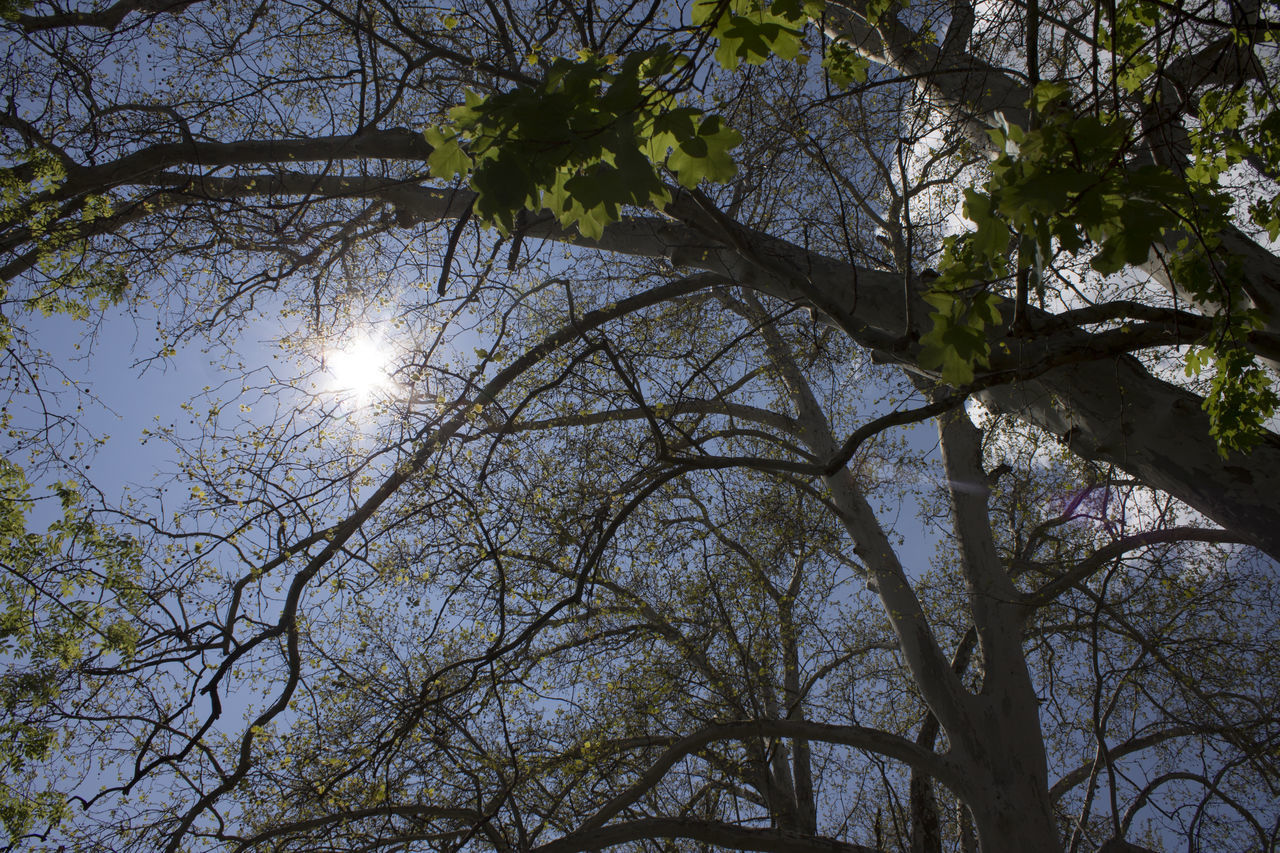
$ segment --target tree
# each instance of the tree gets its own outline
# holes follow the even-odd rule
[[[564,20],[551,29],[547,45],[505,24],[489,32],[482,22],[469,20],[450,29],[406,17],[394,7],[370,12],[403,42],[380,43],[383,35],[374,34],[367,50],[379,50],[379,63],[398,57],[393,77],[357,71],[370,79],[362,102],[358,94],[348,107],[324,116],[304,115],[307,98],[332,98],[325,74],[317,77],[302,70],[303,60],[313,60],[296,40],[291,43],[294,56],[281,59],[284,76],[298,70],[299,79],[281,91],[275,101],[287,106],[277,128],[262,114],[247,114],[233,140],[212,132],[195,135],[189,119],[145,86],[121,96],[118,104],[106,106],[108,126],[93,121],[83,129],[92,137],[90,161],[78,162],[62,145],[42,146],[43,133],[15,111],[10,121],[23,149],[42,153],[14,174],[14,194],[23,201],[18,210],[33,224],[15,229],[8,245],[16,257],[2,272],[7,281],[35,264],[67,263],[83,283],[67,282],[75,288],[114,290],[109,282],[118,280],[120,267],[103,261],[91,269],[79,269],[75,257],[79,238],[112,234],[143,220],[155,223],[171,210],[188,212],[224,202],[281,197],[316,201],[336,197],[348,200],[361,228],[350,222],[343,230],[325,229],[327,238],[341,247],[359,235],[390,227],[393,223],[436,222],[471,211],[474,197],[465,190],[444,192],[424,186],[421,163],[433,153],[414,126],[431,122],[458,99],[452,94],[467,86],[482,89],[505,84],[528,96],[509,99],[505,104],[516,112],[505,117],[514,121],[522,103],[530,105],[532,114],[543,114],[533,71],[522,62],[545,53],[577,55],[568,48],[594,50],[578,43],[583,32],[596,41],[602,35]],[[1267,480],[1273,472],[1272,445],[1264,439],[1255,447],[1247,465],[1221,460],[1211,443],[1192,439],[1210,432],[1202,420],[1194,425],[1200,401],[1146,379],[1135,363],[1119,359],[1123,375],[1116,381],[1112,367],[1101,371],[1083,364],[1064,364],[1093,354],[1135,349],[1141,341],[1078,338],[1078,320],[1129,321],[1161,344],[1202,342],[1206,333],[1227,341],[1246,336],[1248,345],[1265,354],[1274,351],[1266,332],[1217,329],[1196,318],[1174,314],[1155,312],[1149,300],[1136,307],[1112,298],[1104,309],[1091,305],[1089,314],[1073,316],[1055,335],[1038,328],[1031,339],[1004,342],[1017,357],[1005,358],[999,341],[987,342],[986,348],[964,353],[963,363],[985,357],[988,376],[1020,375],[1016,403],[1009,395],[1007,382],[986,391],[987,400],[1071,439],[1084,454],[1117,462],[1155,485],[1168,490],[1226,526],[1251,531],[1252,540],[1276,553],[1271,519],[1274,507],[1259,508],[1254,483]],[[597,247],[697,263],[787,299],[804,299],[867,345],[890,351],[901,348],[898,341],[924,335],[929,309],[900,294],[901,274],[854,263],[861,258],[838,259],[803,250],[803,239],[787,239],[796,235],[756,234],[751,227],[731,239],[722,232],[734,223],[687,194],[677,194],[658,220],[629,219],[629,227],[618,227],[594,241]],[[997,74],[977,45],[971,55],[963,50],[973,37],[966,13],[958,16],[951,39],[942,38],[942,47],[930,46],[936,39],[930,14],[922,10],[915,28],[894,14],[868,30],[872,10],[832,8],[833,27],[846,29],[835,56],[863,61],[882,63],[886,74],[905,74],[924,83],[924,106],[949,105],[965,129],[991,124],[996,111],[1015,124],[1025,119],[1029,89],[1011,74]],[[1126,61],[1145,69],[1156,60],[1175,64],[1174,70],[1152,72],[1149,79],[1185,91],[1180,107],[1182,116],[1204,101],[1199,96],[1208,85],[1220,83],[1206,68],[1220,75],[1235,69],[1238,84],[1220,108],[1230,115],[1223,126],[1208,125],[1222,135],[1235,133],[1230,123],[1245,122],[1253,145],[1220,146],[1200,140],[1214,178],[1226,163],[1244,158],[1266,168],[1271,136],[1268,122],[1246,120],[1247,105],[1234,103],[1251,94],[1250,80],[1264,73],[1260,59],[1250,60],[1223,40],[1238,30],[1246,46],[1266,37],[1266,19],[1243,8],[1240,19],[1177,14],[1152,25],[1148,6],[1139,3],[1122,18],[1125,39],[1138,41],[1137,52]],[[1130,260],[1145,251],[1156,253],[1146,267],[1159,278],[1175,266],[1160,249],[1163,223],[1151,211],[1172,204],[1168,191],[1142,184],[1130,189],[1139,199],[1128,206],[1096,199],[1104,208],[1090,228],[1109,251]],[[1221,263],[1236,270],[1238,292],[1218,294],[1195,291],[1194,281],[1224,279],[1211,253],[1208,273],[1193,265],[1188,275],[1193,308],[1224,304],[1237,313],[1241,299],[1253,304],[1265,327],[1274,273],[1271,256],[1228,226],[1215,239],[1214,253],[1231,252]],[[166,17],[135,16],[125,33],[108,27],[130,6],[124,4],[105,17],[73,22],[60,16],[19,16],[19,26],[41,38],[87,38],[85,62],[97,62],[97,52],[119,50],[122,44],[138,44],[124,34],[145,32],[149,20],[171,27]],[[1068,24],[1054,36],[1065,41],[1060,55],[1054,55],[1064,82],[1093,83],[1093,91],[1078,99],[1085,110],[1100,115],[1124,109],[1118,81],[1107,85],[1099,62],[1081,62],[1102,48]],[[325,227],[287,220],[223,222],[201,239],[237,242],[227,229],[244,227],[256,235],[252,243],[267,251],[273,244],[280,254],[276,268],[257,270],[257,286],[267,286],[276,276],[300,266],[323,266],[323,259],[303,256],[289,248],[300,234],[287,233],[291,227]],[[538,192],[536,176],[518,172],[519,154],[493,160],[492,187],[512,187],[508,195],[490,193],[494,201],[480,208],[490,216],[505,206],[519,206]],[[1141,160],[1147,150],[1164,151],[1172,124],[1165,120],[1152,127],[1130,128],[1131,133],[1104,133],[1104,145],[1115,149],[1111,160]],[[746,33],[734,54],[757,59],[760,50],[775,49],[788,26],[767,21],[759,32],[743,23],[749,19],[734,12],[720,22]],[[623,171],[609,198],[584,196],[582,204],[593,205],[592,222],[622,203],[652,201],[652,179],[634,186],[630,179],[635,173]],[[731,139],[708,130],[707,123],[693,127],[686,113],[682,127],[671,129],[683,152],[705,150],[709,138],[724,146]],[[1224,377],[1249,372],[1242,382],[1234,383],[1238,396],[1262,398],[1264,411],[1271,398],[1257,384],[1263,380],[1237,357],[1223,368]],[[1050,174],[1060,195],[1062,181],[1095,181],[1108,199],[1117,189],[1088,171],[1088,163]],[[314,25],[318,36],[336,28],[362,29],[362,19],[337,12],[331,20],[299,19],[299,33]],[[523,226],[522,237],[567,239],[571,233],[551,219],[534,217]],[[609,31],[637,57],[659,49],[637,40],[642,32],[620,24]],[[215,44],[235,38],[220,22],[199,21],[196,29]],[[1108,223],[1144,220],[1143,239],[1125,240],[1130,230],[1119,228],[1114,239],[1108,237]],[[725,165],[715,157],[689,157],[679,162],[704,163],[688,167],[691,178]],[[1250,423],[1257,420],[1258,406],[1227,406],[1221,416]],[[755,244],[754,262],[729,249],[703,252],[709,240],[713,246]],[[51,232],[54,244],[65,243],[56,260],[38,241],[52,227],[45,220],[64,224]],[[1158,418],[1174,410],[1189,428],[1176,432],[1163,428]],[[639,85],[640,62],[625,70],[624,96]],[[590,66],[573,77],[574,85],[588,88],[601,72]],[[674,85],[677,95],[699,63],[683,64]],[[973,326],[947,325],[972,348]],[[274,67],[254,71],[262,77],[252,86],[269,89]],[[203,45],[179,45],[179,52],[197,62]],[[72,67],[68,106],[84,79]],[[358,164],[354,175],[335,173],[333,168],[350,160]],[[583,121],[609,121],[616,114],[589,111]],[[983,323],[982,314],[960,308],[964,322]],[[1126,423],[1113,415],[1121,407],[1135,410],[1134,420]],[[347,41],[357,52],[356,67],[365,62],[359,37]],[[13,64],[34,73],[34,53]],[[857,273],[859,298],[855,304],[847,283]],[[551,37],[565,27],[566,45],[556,45]],[[58,73],[57,67],[40,69],[41,82]],[[242,291],[243,282],[226,284],[228,296]],[[706,41],[705,34],[689,33],[692,47]],[[1058,200],[1052,193],[1035,203],[1052,207]],[[1201,226],[1189,212],[1180,221],[1189,227]],[[102,215],[105,199],[113,194],[111,215]],[[563,156],[562,143],[551,145],[551,158]],[[1040,16],[1042,26],[1057,26],[1054,16]],[[45,122],[66,123],[51,109]],[[445,68],[440,82],[433,77],[436,64]],[[1109,34],[1101,20],[1093,21],[1100,34]],[[803,282],[787,270],[805,269]],[[585,208],[570,205],[569,220]],[[951,68],[955,62],[970,70],[967,75]],[[424,99],[422,88],[427,85],[438,87]],[[1172,56],[1184,54],[1185,65],[1173,63]],[[316,172],[317,164],[330,164],[329,172]],[[381,210],[393,210],[395,215],[378,219]],[[1217,96],[1206,109],[1217,108],[1222,98]],[[460,75],[450,68],[461,65],[469,69]],[[230,43],[217,48],[234,56]],[[82,122],[82,117],[66,115],[67,122]],[[1050,365],[1064,369],[1033,368],[1028,365]],[[1104,96],[1113,92],[1116,103],[1107,103]],[[292,169],[289,164],[309,164],[310,168]],[[1156,50],[1168,43],[1168,56]],[[109,132],[122,124],[122,136]],[[70,175],[65,182],[56,177],[65,171]],[[346,57],[338,54],[334,63],[345,63]],[[366,169],[376,161],[382,171]],[[509,126],[501,132],[524,132]],[[128,242],[112,251],[127,251]],[[431,16],[425,8],[413,14]],[[914,358],[910,351],[895,356]],[[555,164],[541,163],[544,172]],[[622,31],[637,34],[629,40]],[[885,81],[877,78],[873,90]],[[1170,331],[1176,318],[1178,331]]]
[[[1008,6],[979,26],[969,5],[741,3],[427,7],[396,3],[119,4],[74,13],[40,4],[6,10],[5,332],[17,404],[42,392],[32,312],[94,318],[114,304],[158,312],[158,359],[199,338],[224,346],[260,314],[272,317],[305,373],[326,345],[375,320],[403,347],[391,392],[362,414],[298,376],[240,363],[229,386],[192,399],[188,424],[157,429],[180,463],[171,492],[99,501],[64,522],[81,551],[68,558],[6,510],[6,635],[31,639],[7,654],[4,822],[14,841],[48,838],[98,849],[421,847],[578,850],[672,839],[746,849],[1077,849],[1136,840],[1267,849],[1275,844],[1274,587],[1263,560],[1234,542],[1280,557],[1269,483],[1280,471],[1280,443],[1265,427],[1274,407],[1276,257],[1250,235],[1275,225],[1270,183],[1242,210],[1225,206],[1232,180],[1271,180],[1270,8]],[[943,534],[933,572],[908,563],[888,517],[912,479]],[[94,493],[59,431],[17,419],[11,434],[38,479],[64,463]],[[941,461],[912,458],[887,431],[936,417]],[[1214,377],[1180,377],[1169,362],[1182,346],[1192,373],[1213,363]],[[11,469],[5,507],[29,501],[21,472]],[[87,638],[56,661],[45,650],[66,635]],[[974,228],[958,235],[949,216],[960,201]]]

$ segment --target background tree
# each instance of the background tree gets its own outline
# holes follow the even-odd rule
[[[1280,446],[1264,424],[1274,408],[1274,256],[1253,239],[1274,214],[1268,8],[1002,6],[981,22],[969,6],[737,4],[490,7],[358,3],[127,4],[71,12],[40,4],[6,10],[5,332],[12,387],[11,438],[31,479],[78,478],[93,502],[43,539],[25,533],[23,471],[5,469],[7,649],[4,816],[11,838],[101,849],[439,847],[588,849],[669,839],[737,848],[1081,849],[1124,839],[1263,849],[1275,845],[1274,593],[1264,558],[1220,544],[1243,541],[1279,555],[1271,493]],[[78,446],[88,425],[46,394],[35,337],[41,311],[94,319],[118,304],[157,324],[157,359],[199,340],[230,350],[265,315],[292,359],[275,368],[229,357],[230,383],[192,398],[185,419],[144,436],[173,448],[174,479],[123,501],[96,492]],[[387,392],[365,408],[313,388],[330,348],[374,322],[400,350]],[[929,572],[898,512],[916,501],[936,524],[940,555]],[[937,416],[940,454],[895,446],[886,430]],[[1261,188],[1248,209],[1224,204],[1239,180]],[[1180,377],[1179,346],[1214,377]],[[975,394],[988,410],[975,424],[962,404]],[[954,235],[958,202],[975,228]]]

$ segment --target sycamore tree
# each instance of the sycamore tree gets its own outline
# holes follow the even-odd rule
[[[759,2],[634,3],[119,2],[68,8],[56,3],[5,3],[0,236],[9,459],[0,470],[4,664],[0,815],[11,846],[83,849],[590,849],[712,846],[760,850],[1272,849],[1278,840],[1275,591],[1280,443],[1273,431],[1280,327],[1274,7],[1260,4]],[[138,357],[162,363],[199,347],[218,355],[224,376],[137,439],[168,448],[168,477],[118,496],[95,477],[90,393],[55,392],[69,366],[44,352],[42,318],[66,314],[94,330],[125,315],[149,330]],[[375,331],[392,355],[340,389],[329,380],[344,346]],[[273,359],[248,356],[264,325],[279,346]]]

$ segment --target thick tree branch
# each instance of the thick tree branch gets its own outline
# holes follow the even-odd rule
[[[90,12],[77,11],[40,15],[18,14],[17,22],[25,32],[32,33],[58,29],[77,28],[93,28],[111,31],[116,29],[128,15],[135,13],[154,15],[163,13],[177,15],[201,0],[119,0],[115,4],[99,10]]]
[[[717,821],[686,818],[649,818],[632,820],[590,831],[580,831],[552,842],[534,847],[531,853],[574,853],[598,850],[629,842],[656,839],[685,838],[728,849],[761,851],[765,853],[876,853],[873,848],[821,836],[812,836],[767,829],[754,829]]]

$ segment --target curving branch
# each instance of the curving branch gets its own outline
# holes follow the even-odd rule
[[[944,757],[905,738],[882,730],[858,726],[845,726],[784,719],[765,719],[712,725],[686,736],[672,745],[623,792],[601,807],[573,833],[573,837],[591,838],[612,819],[654,787],[675,764],[704,747],[717,741],[756,738],[803,738],[810,741],[849,746],[901,761],[951,785],[960,781],[959,769]]]
[[[148,15],[152,16],[162,14],[178,15],[201,0],[118,0],[115,4],[96,11],[57,12],[43,15],[19,14],[16,19],[17,24],[27,33],[33,33],[72,28],[102,29],[113,32],[130,14]]]
[[[1242,544],[1245,540],[1238,532],[1190,527],[1177,527],[1144,532],[1127,536],[1103,546],[1056,578],[1033,592],[1022,595],[1022,603],[1029,607],[1041,607],[1053,602],[1062,594],[1095,574],[1116,559],[1132,551],[1158,544],[1170,544],[1182,542],[1204,542],[1226,544]]]
[[[876,848],[825,837],[789,833],[771,829],[755,829],[718,821],[662,817],[627,821],[587,832],[575,832],[561,839],[531,848],[531,853],[577,853],[581,851],[598,850],[629,842],[657,839],[686,838],[729,849],[761,851],[765,853],[875,853]]]

